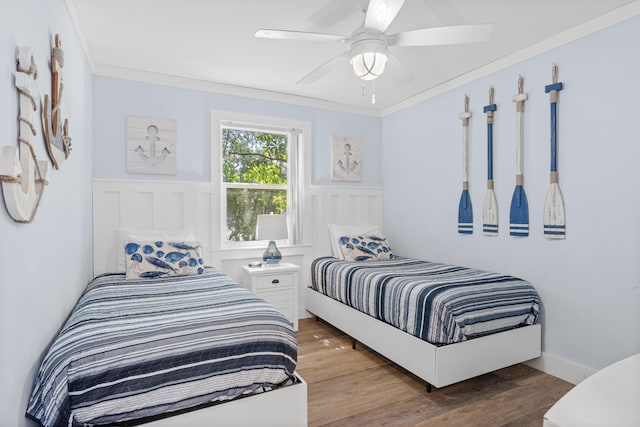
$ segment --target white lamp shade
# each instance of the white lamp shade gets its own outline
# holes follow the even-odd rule
[[[260,214],[257,218],[257,228],[256,232],[257,236],[257,240],[280,240],[288,238],[287,217],[286,215]]]
[[[384,73],[387,61],[386,46],[375,40],[366,40],[353,45],[351,52],[351,64],[355,75],[364,80],[371,80],[375,79]]]

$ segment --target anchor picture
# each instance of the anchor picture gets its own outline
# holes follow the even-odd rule
[[[350,144],[344,144],[344,153],[346,160],[344,163],[343,160],[338,160],[337,164],[344,173],[349,174],[353,173],[358,166],[358,162],[351,160],[352,155],[351,146]]]
[[[332,139],[332,180],[337,181],[360,181],[362,177],[361,159],[362,149],[362,141],[355,138],[334,136]]]
[[[158,129],[156,126],[152,125],[148,127],[148,136],[145,138],[148,140],[150,147],[150,155],[145,154],[145,151],[143,147],[139,145],[135,150],[144,161],[151,164],[155,164],[159,163],[165,159],[170,152],[165,146],[158,157],[156,154],[156,148],[159,138],[157,137]]]
[[[172,119],[168,119],[133,116],[127,116],[127,172],[132,173],[162,174],[175,175],[176,171],[176,122]]]

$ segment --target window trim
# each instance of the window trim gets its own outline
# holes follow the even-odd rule
[[[267,116],[211,110],[211,181],[212,185],[211,212],[212,216],[211,239],[213,249],[236,249],[265,248],[266,242],[262,241],[238,242],[227,241],[224,237],[226,230],[226,201],[222,197],[225,187],[235,186],[242,187],[242,183],[222,183],[222,127],[230,127],[252,131],[264,131],[278,133],[285,133],[289,135],[289,144],[295,144],[297,149],[297,171],[299,183],[295,197],[291,197],[294,190],[288,184],[284,187],[290,190],[288,201],[296,197],[298,201],[297,215],[290,222],[289,226],[291,235],[289,239],[278,243],[282,247],[303,245],[307,234],[303,229],[301,219],[305,217],[308,189],[310,162],[307,146],[310,140],[311,130],[310,122]],[[288,147],[289,156],[296,153],[292,148]],[[254,183],[251,188],[256,188]]]

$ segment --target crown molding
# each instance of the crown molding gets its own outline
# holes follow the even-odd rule
[[[640,15],[640,0],[635,0],[630,3],[578,26],[510,55],[467,73],[443,83],[385,109],[381,113],[382,117],[390,115],[475,81],[493,74],[532,58],[615,25]]]
[[[74,5],[72,0],[65,0],[65,5],[69,16],[75,29],[77,37],[84,53],[85,59],[87,62],[90,70],[92,74],[95,74],[95,63],[92,56],[85,36],[83,31]]]
[[[459,76],[384,109],[379,109],[368,107],[358,107],[320,99],[284,93],[168,75],[157,73],[96,64],[92,56],[75,10],[72,0],[64,0],[92,74],[100,76],[208,92],[301,106],[306,107],[382,118],[423,102],[537,56],[640,15],[640,0],[635,0],[621,7],[576,27],[472,71]]]

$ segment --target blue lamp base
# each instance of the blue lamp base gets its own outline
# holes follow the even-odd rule
[[[279,263],[282,258],[282,256],[275,243],[272,239],[269,243],[267,248],[263,255],[263,262],[266,264],[275,264]]]

